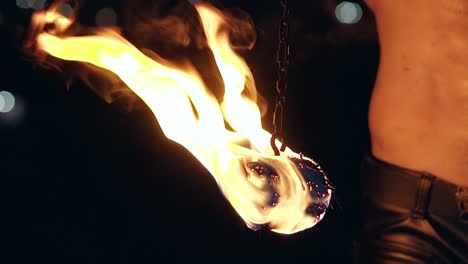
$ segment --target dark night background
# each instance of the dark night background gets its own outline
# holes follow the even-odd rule
[[[214,180],[200,164],[182,147],[165,139],[151,112],[143,106],[128,112],[121,104],[108,104],[79,81],[73,83],[68,91],[59,72],[37,67],[20,52],[21,44],[32,10],[20,9],[13,0],[1,1],[2,23],[0,27],[1,76],[0,90],[8,90],[16,96],[17,104],[12,113],[0,113],[0,185],[2,196],[1,214],[3,221],[1,236],[8,246],[3,248],[11,260],[4,263],[155,263],[168,257],[181,258],[204,255],[209,260],[220,260],[216,256],[254,256],[273,261],[284,255],[290,259],[306,259],[311,263],[351,263],[353,246],[359,226],[359,165],[362,154],[370,148],[367,127],[367,109],[378,61],[378,44],[372,15],[362,2],[358,2],[364,10],[362,19],[354,25],[340,24],[335,17],[336,0],[291,0],[292,53],[286,122],[287,135],[291,147],[317,159],[328,172],[335,184],[342,209],[328,212],[324,220],[314,228],[289,236],[282,235],[263,230],[255,232],[248,229],[221,194]],[[227,8],[237,7],[249,13],[256,26],[258,37],[256,45],[245,57],[253,72],[259,90],[272,107],[275,95],[277,30],[281,12],[279,1],[219,0]],[[129,30],[128,10],[149,10],[148,6],[157,5],[158,1],[139,1],[87,1],[80,12],[80,18],[91,25],[96,11],[103,7],[114,7],[120,25]],[[154,15],[161,16],[177,1],[159,1],[165,4],[154,9]],[[271,130],[271,109],[264,121],[265,127]]]

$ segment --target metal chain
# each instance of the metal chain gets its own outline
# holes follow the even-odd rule
[[[276,103],[273,118],[274,133],[273,134],[270,142],[274,152],[278,156],[280,155],[280,151],[284,151],[286,147],[286,142],[283,125],[286,99],[286,92],[288,85],[287,79],[290,54],[289,37],[289,9],[287,0],[280,0],[281,4],[283,8],[281,21],[279,27],[279,45],[277,51],[277,70],[278,78],[276,82],[276,88],[277,92]],[[280,149],[276,146],[276,141],[277,139],[281,141],[282,145]]]

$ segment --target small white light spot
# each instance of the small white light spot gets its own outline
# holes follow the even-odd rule
[[[26,8],[30,8],[29,1],[27,0],[16,0],[16,4],[18,7],[26,9]]]
[[[26,9],[31,8],[36,10],[43,9],[45,6],[46,0],[16,0],[16,3],[18,7]]]
[[[15,106],[15,98],[10,92],[6,91],[1,91],[0,93],[0,97],[3,98],[4,104],[3,102],[3,107],[0,108],[0,113],[7,113],[11,111]]]
[[[59,13],[66,17],[71,18],[71,17],[73,13],[73,9],[71,5],[67,3],[63,3],[65,4],[60,5],[58,9],[57,10]]]
[[[359,4],[351,2],[345,1],[341,2],[343,3],[338,4],[335,10],[335,14],[338,21],[344,24],[354,24],[358,22],[362,17],[363,12],[362,8]]]
[[[108,26],[114,26],[117,22],[117,16],[115,12],[112,8],[103,8],[99,10],[96,15],[96,25],[101,27]]]

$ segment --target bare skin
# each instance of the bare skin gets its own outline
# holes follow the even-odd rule
[[[468,186],[468,0],[366,0],[376,16],[381,49],[381,57],[378,75],[370,105],[369,120],[373,154],[378,158],[391,163],[411,169],[428,172],[448,181],[459,185]]]

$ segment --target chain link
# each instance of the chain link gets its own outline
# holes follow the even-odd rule
[[[289,37],[289,9],[287,0],[280,0],[283,9],[282,12],[282,18],[279,27],[279,43],[277,51],[277,73],[278,75],[276,83],[276,88],[277,92],[275,108],[273,115],[273,120],[274,132],[270,142],[276,156],[280,155],[280,151],[284,151],[286,147],[286,141],[284,133],[284,126],[283,128],[284,121],[286,97],[286,91],[288,87],[288,70],[290,54]],[[277,139],[281,141],[282,145],[280,150],[275,144]]]

